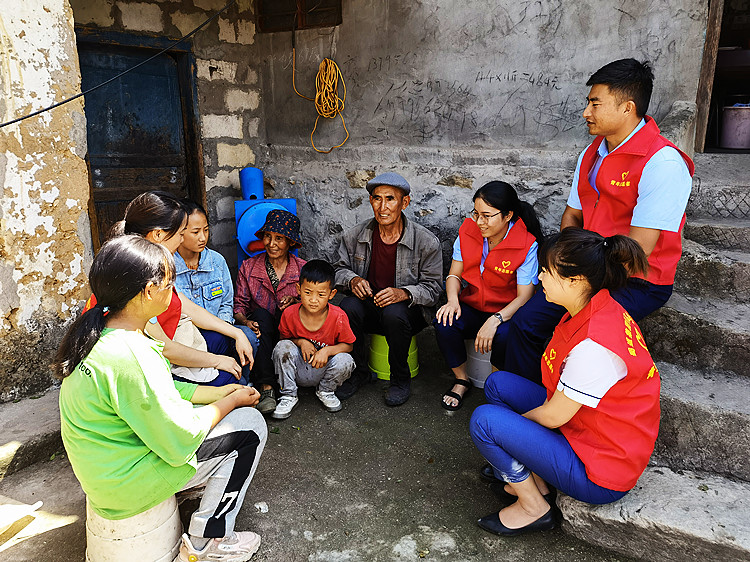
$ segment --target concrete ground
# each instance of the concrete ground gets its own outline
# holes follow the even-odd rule
[[[504,539],[478,529],[476,519],[502,507],[477,474],[483,463],[467,432],[471,411],[484,400],[481,391],[474,389],[462,409],[452,415],[439,406],[439,396],[448,387],[449,377],[429,330],[420,337],[420,374],[413,382],[412,397],[404,406],[392,409],[383,405],[381,380],[362,389],[336,415],[325,412],[311,390],[300,393],[301,401],[287,421],[269,420],[269,440],[237,523],[238,530],[251,529],[261,534],[263,543],[253,560],[329,562],[411,560],[491,561],[613,561],[626,559],[557,531]],[[27,517],[0,536],[0,558],[5,562],[30,561],[43,562],[84,560],[85,540],[83,494],[63,454],[52,459],[29,467],[0,481],[0,496],[31,504],[42,499],[45,503],[36,517]]]

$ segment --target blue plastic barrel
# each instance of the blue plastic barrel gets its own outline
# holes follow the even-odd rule
[[[263,199],[264,197],[263,182],[263,173],[261,169],[254,167],[246,167],[239,171],[240,186],[243,200],[250,200]]]

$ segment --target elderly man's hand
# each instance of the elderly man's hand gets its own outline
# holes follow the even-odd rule
[[[372,288],[367,280],[361,277],[354,277],[349,284],[353,294],[357,297],[362,300],[373,296]]]
[[[374,297],[374,302],[376,306],[383,307],[407,300],[409,297],[409,293],[403,289],[391,287],[389,287],[378,292]]]

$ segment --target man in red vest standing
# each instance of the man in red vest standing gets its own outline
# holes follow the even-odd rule
[[[597,137],[581,154],[578,160],[567,205],[561,220],[561,230],[575,225],[605,235],[626,234],[641,245],[648,256],[649,270],[647,276],[633,276],[625,288],[611,294],[637,322],[665,304],[671,295],[676,267],[682,252],[681,234],[685,221],[685,210],[692,186],[693,161],[661,134],[653,119],[646,115],[653,87],[653,73],[648,63],[630,58],[614,61],[601,68],[590,77],[586,84],[590,89],[583,115],[590,133]],[[513,316],[508,337],[505,369],[541,384],[540,358],[546,342],[564,313],[564,308],[546,301],[543,292],[539,292]]]

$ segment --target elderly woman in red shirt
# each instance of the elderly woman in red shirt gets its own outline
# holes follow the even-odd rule
[[[260,341],[250,379],[261,395],[257,408],[263,414],[272,413],[276,407],[275,388],[278,384],[271,356],[274,347],[279,340],[278,326],[282,311],[291,304],[297,302],[298,294],[296,287],[301,269],[306,262],[291,253],[293,249],[301,246],[299,218],[287,211],[274,209],[269,212],[263,225],[255,235],[263,242],[264,251],[245,260],[240,267],[234,299],[234,316],[236,324],[248,326],[258,334]]]

